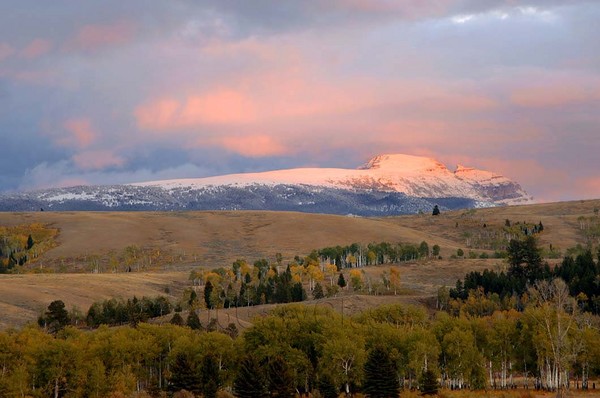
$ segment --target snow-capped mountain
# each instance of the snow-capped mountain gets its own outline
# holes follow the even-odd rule
[[[517,183],[492,172],[459,166],[453,171],[434,159],[407,155],[379,155],[357,169],[313,168],[290,169],[255,173],[235,174],[203,178],[156,181],[114,186],[82,186],[0,196],[0,210],[35,210],[41,208],[60,210],[224,210],[243,209],[266,210],[290,210],[321,213],[368,215],[387,215],[413,213],[421,210],[428,211],[436,204],[445,209],[531,203],[532,199]]]

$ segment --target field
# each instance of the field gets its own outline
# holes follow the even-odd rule
[[[441,246],[441,258],[399,264],[402,286],[401,296],[351,296],[331,299],[320,304],[343,308],[345,312],[351,313],[382,303],[398,301],[421,302],[432,296],[440,285],[452,285],[469,270],[505,267],[502,259],[452,258],[458,248],[474,254],[493,253],[491,236],[500,235],[505,222],[528,224],[544,223],[544,231],[538,234],[541,246],[561,252],[577,244],[597,244],[597,238],[586,229],[596,221],[600,200],[594,200],[449,212],[433,217],[428,214],[375,219],[281,212],[214,212],[158,213],[136,212],[72,212],[0,213],[0,227],[39,223],[59,231],[54,247],[23,267],[23,274],[0,275],[0,329],[19,326],[34,320],[52,300],[62,299],[69,309],[75,307],[84,312],[92,302],[112,297],[153,296],[163,294],[177,300],[188,284],[189,271],[196,267],[212,268],[229,265],[238,258],[244,258],[251,262],[264,257],[274,262],[276,253],[282,253],[284,265],[296,255],[307,255],[311,250],[329,246],[386,241],[391,242],[419,243],[423,241]],[[236,317],[247,323],[255,313],[266,309],[256,308],[242,316],[224,313],[228,317]],[[366,274],[376,277],[384,270],[390,269],[386,266],[365,268]]]

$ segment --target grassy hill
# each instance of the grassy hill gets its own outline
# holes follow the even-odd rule
[[[543,223],[544,229],[538,236],[541,246],[563,253],[576,244],[598,244],[598,211],[600,200],[594,200],[449,212],[433,217],[429,214],[376,219],[282,212],[212,212],[158,213],[136,212],[78,212],[0,213],[0,226],[43,225],[58,232],[50,249],[20,268],[25,274],[0,276],[0,328],[22,325],[35,319],[52,300],[62,299],[69,308],[75,306],[85,312],[92,302],[113,297],[169,295],[176,300],[188,285],[189,270],[195,267],[213,268],[230,265],[236,258],[245,258],[250,262],[262,258],[274,261],[276,252],[282,253],[284,264],[295,256],[308,254],[311,250],[329,246],[386,241],[416,243],[423,241],[440,246],[443,260],[430,260],[399,264],[403,295],[378,297],[356,296],[348,297],[345,304],[357,311],[374,303],[402,300],[410,302],[421,301],[432,295],[440,285],[452,285],[469,270],[504,267],[502,259],[450,259],[458,248],[479,253],[493,253],[507,233],[506,220],[510,222],[512,230],[519,230],[519,226]],[[365,268],[366,274],[376,277],[390,266]],[[340,297],[325,302],[334,305]]]

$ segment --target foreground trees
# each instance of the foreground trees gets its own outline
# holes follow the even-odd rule
[[[328,307],[295,305],[276,307],[270,314],[258,318],[236,339],[224,333],[195,330],[186,326],[140,324],[115,328],[102,326],[92,331],[81,331],[68,326],[52,335],[36,327],[0,333],[0,397],[108,397],[117,392],[127,397],[143,391],[152,396],[185,390],[198,396],[212,397],[221,389],[227,389],[242,398],[287,397],[300,393],[319,391],[325,397],[332,398],[341,393],[361,392],[370,397],[394,397],[399,388],[415,388],[432,394],[439,385],[446,388],[510,388],[517,378],[529,386],[560,390],[568,387],[567,380],[577,378],[585,388],[589,379],[600,374],[600,322],[597,317],[579,311],[576,302],[568,296],[565,284],[559,280],[531,288],[529,304],[524,312],[498,311],[485,317],[463,316],[454,317],[442,311],[431,317],[423,307],[391,305],[368,310],[355,317],[345,317]]]

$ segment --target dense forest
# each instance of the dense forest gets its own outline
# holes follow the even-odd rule
[[[220,325],[214,320],[216,332],[167,323],[162,325],[141,323],[117,328],[101,327],[92,331],[60,326],[61,308],[49,308],[56,326],[49,333],[37,327],[0,333],[0,397],[120,397],[143,391],[144,396],[159,396],[185,390],[211,398],[219,390],[228,391],[239,397],[292,396],[297,392],[319,391],[324,397],[334,397],[341,392],[362,392],[377,396],[373,386],[384,385],[396,391],[400,389],[431,388],[431,374],[446,388],[511,388],[519,375],[519,383],[530,387],[557,389],[571,381],[570,387],[593,388],[588,380],[600,372],[600,356],[598,318],[570,306],[566,285],[559,279],[540,285],[531,291],[532,297],[524,311],[497,311],[487,316],[452,316],[442,310],[432,315],[424,307],[392,305],[372,309],[354,317],[346,317],[326,306],[293,304],[277,307],[269,315],[255,319],[252,326],[239,335],[228,333],[232,325]]]

